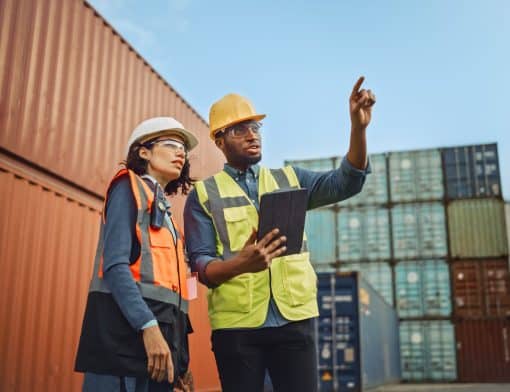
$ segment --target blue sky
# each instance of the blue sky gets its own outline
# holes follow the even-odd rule
[[[510,88],[510,1],[502,0],[367,1],[241,1],[155,0],[142,2],[134,0],[88,0],[133,47],[207,120],[210,104],[228,92],[235,92],[249,97],[259,111],[268,115],[264,122],[263,147],[263,164],[276,168],[286,159],[301,159],[344,155],[348,146],[349,131],[348,96],[359,74],[366,77],[365,85],[373,90],[378,99],[368,133],[368,146],[371,153],[399,150],[494,142],[498,142],[504,195],[510,199],[510,126],[508,121]]]

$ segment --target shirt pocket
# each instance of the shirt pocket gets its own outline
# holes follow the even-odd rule
[[[174,241],[172,235],[169,230],[165,227],[163,227],[158,230],[152,229],[149,225],[149,238],[150,244],[152,248],[172,248]]]
[[[230,247],[232,252],[238,252],[243,248],[251,233],[251,226],[248,221],[248,214],[245,206],[241,207],[233,207],[224,209],[224,216],[226,224],[228,237],[230,241]]]
[[[253,287],[253,277],[249,274],[244,274],[223,283],[219,287],[212,290],[211,297],[211,301],[213,306],[214,312],[225,312],[248,313],[251,311],[252,307],[253,297],[252,293]]]
[[[279,260],[282,270],[283,285],[291,306],[299,306],[305,304],[316,297],[317,289],[317,277],[313,268],[308,259],[308,252],[286,256]]]

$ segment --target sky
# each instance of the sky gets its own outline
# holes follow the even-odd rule
[[[365,76],[364,87],[372,89],[377,98],[367,136],[369,153],[498,142],[503,193],[510,200],[510,133],[508,100],[510,96],[510,1],[504,0],[375,0],[362,2],[337,0],[304,1],[300,0],[217,1],[179,0],[87,0],[207,122],[210,105],[225,94],[233,92],[249,97],[259,112],[267,114],[263,129],[263,165],[277,168],[286,160],[343,156],[348,148],[350,128],[348,100],[352,87],[359,76]]]

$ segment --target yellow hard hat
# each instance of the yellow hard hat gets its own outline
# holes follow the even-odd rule
[[[259,121],[267,116],[264,114],[257,114],[251,102],[247,99],[237,94],[227,94],[211,106],[209,114],[210,136],[213,141],[216,133],[221,130],[232,125],[243,121],[252,120]]]

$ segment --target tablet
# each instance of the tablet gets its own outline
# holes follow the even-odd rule
[[[259,223],[257,237],[260,241],[268,232],[277,227],[280,231],[280,235],[285,235],[287,239],[286,245],[288,250],[282,255],[287,255],[300,253],[302,246],[306,212],[308,199],[307,194],[307,189],[290,189],[280,190],[268,193],[262,195],[260,200],[259,217]]]

